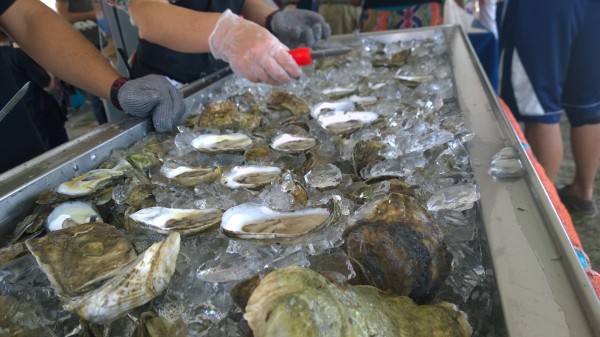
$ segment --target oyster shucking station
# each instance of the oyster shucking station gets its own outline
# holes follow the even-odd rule
[[[280,87],[251,83],[224,70],[181,88],[189,116],[174,133],[154,133],[149,120],[127,118],[103,125],[0,176],[0,290],[0,334],[26,336],[394,336],[503,337],[600,336],[600,304],[538,176],[496,98],[462,29],[456,25],[407,30],[336,36],[316,48],[346,48],[348,53],[320,58],[306,68],[300,79]]]

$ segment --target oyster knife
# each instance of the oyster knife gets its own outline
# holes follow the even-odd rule
[[[22,98],[25,94],[29,87],[30,83],[29,81],[26,83],[20,88],[17,92],[0,111],[0,121],[2,121],[6,116]]]
[[[342,55],[350,52],[354,49],[350,47],[337,47],[335,48],[329,48],[325,49],[313,50],[309,48],[296,48],[289,51],[289,52],[299,66],[311,65],[313,59],[318,58],[332,56]]]

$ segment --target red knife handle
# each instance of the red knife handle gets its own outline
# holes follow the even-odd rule
[[[312,62],[311,48],[306,48],[302,47],[304,48],[296,48],[288,51],[299,66],[303,66],[310,65]]]

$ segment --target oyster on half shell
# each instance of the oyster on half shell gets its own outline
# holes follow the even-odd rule
[[[330,215],[329,211],[323,208],[307,208],[295,211],[277,211],[273,210],[268,207],[251,203],[245,203],[229,209],[224,213],[221,223],[221,228],[224,234],[230,237],[236,238],[261,240],[267,242],[272,242],[289,241],[320,229],[326,222]]]
[[[193,186],[205,183],[211,183],[215,181],[220,177],[222,170],[220,167],[206,166],[190,166],[183,164],[171,159],[164,162],[160,170],[163,175],[169,179],[173,179],[183,186]]]
[[[75,225],[92,222],[101,222],[103,221],[97,210],[93,206],[86,202],[80,201],[72,201],[63,203],[54,208],[54,209],[48,216],[45,227],[48,232],[71,227]]]
[[[223,212],[218,209],[181,209],[161,207],[156,206],[142,209],[128,216],[132,219],[143,224],[161,233],[167,234],[171,232],[178,232],[183,235],[188,235],[197,233],[208,229],[220,222]]]
[[[56,191],[60,194],[73,197],[83,196],[91,194],[96,191],[105,186],[115,179],[123,176],[124,172],[119,170],[105,169],[95,169],[97,170],[92,170],[78,176],[69,181],[65,182],[58,186]]]
[[[281,151],[291,153],[295,153],[302,152],[308,150],[317,144],[317,140],[315,138],[308,135],[303,135],[288,133],[280,133],[272,139],[271,144],[271,148]]]
[[[363,125],[371,123],[378,119],[378,114],[373,112],[363,111],[333,111],[319,115],[317,120],[321,127],[334,134],[340,134],[352,132],[362,127]]]
[[[270,183],[280,178],[283,171],[279,167],[271,166],[247,165],[243,165],[241,166],[235,166],[226,171],[221,177],[221,183],[222,185],[232,189],[239,188],[256,188]]]
[[[252,145],[253,141],[249,136],[241,133],[233,133],[231,134],[223,134],[219,135],[213,134],[208,134],[200,135],[192,140],[191,145],[200,151],[206,153],[219,153],[238,152],[242,152]]]

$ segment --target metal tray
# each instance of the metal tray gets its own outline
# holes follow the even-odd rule
[[[464,114],[467,126],[476,136],[467,143],[472,166],[481,195],[478,205],[483,222],[502,312],[497,318],[504,331],[498,335],[539,337],[558,336],[600,336],[600,301],[596,295],[540,180],[497,100],[464,31],[458,26],[440,26],[442,27],[337,36],[328,43],[346,45],[356,43],[367,37],[389,42],[398,40],[429,37],[434,30],[441,30],[446,37],[460,106]],[[17,220],[30,210],[38,194],[95,167],[107,157],[112,149],[129,146],[152,131],[149,120],[126,118],[97,128],[90,133],[63,145],[1,175],[0,180],[0,234],[5,235],[11,231]],[[517,150],[526,172],[522,179],[510,181],[496,181],[488,173],[492,155],[507,145]],[[217,88],[229,72],[224,70],[214,75],[200,80],[181,89],[191,110],[208,99],[211,88]]]

